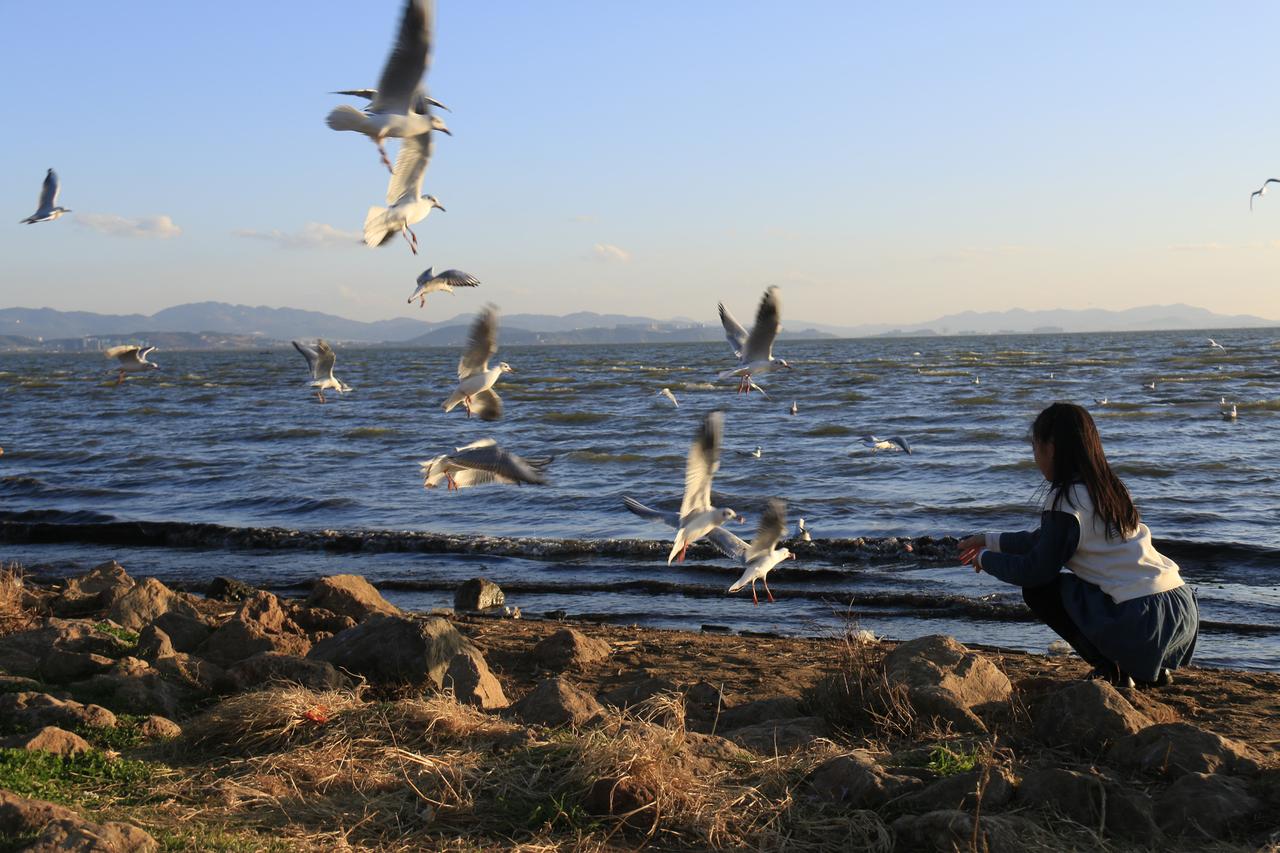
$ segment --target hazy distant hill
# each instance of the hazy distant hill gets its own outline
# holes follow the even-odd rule
[[[1043,333],[1163,330],[1264,327],[1280,325],[1277,321],[1251,315],[1223,315],[1198,307],[1182,304],[1139,307],[1121,310],[1092,309],[1074,310],[1062,309],[1031,311],[1017,308],[1000,312],[979,312],[969,311],[943,316],[931,321],[913,324],[870,324],[841,330],[854,336],[897,334],[950,334]]]

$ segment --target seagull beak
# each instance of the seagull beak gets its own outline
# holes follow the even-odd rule
[[[437,129],[444,134],[452,136],[452,132],[446,127],[441,127]]]
[[[434,204],[435,208],[439,209],[443,212],[447,212],[444,206],[438,203],[438,202]]]

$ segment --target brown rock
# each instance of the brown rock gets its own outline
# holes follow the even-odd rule
[[[99,824],[78,817],[70,819],[60,819],[50,822],[31,845],[23,848],[24,853],[117,853],[149,853],[160,850],[159,844],[145,831],[131,824],[116,822]]]
[[[515,704],[514,711],[524,721],[531,724],[541,724],[553,727],[566,725],[585,726],[602,712],[602,706],[591,696],[561,677],[554,677],[540,681],[529,694]]]
[[[940,779],[919,790],[904,797],[895,804],[904,811],[921,813],[948,810],[971,810],[979,803],[979,792],[983,812],[999,809],[1009,803],[1014,794],[1014,779],[1004,768],[996,766],[985,769],[960,773]]]
[[[886,677],[890,683],[903,685],[907,690],[909,699],[917,712],[942,719],[961,731],[985,732],[985,726],[973,711],[1006,700],[1011,694],[1013,688],[1004,673],[990,661],[970,651],[951,637],[934,634],[901,644],[885,658]]]
[[[171,590],[155,578],[147,578],[130,588],[111,604],[107,611],[107,617],[127,629],[136,631],[155,621],[160,616],[169,612],[176,612],[193,617],[198,611],[185,596]]]
[[[1167,723],[1148,727],[1137,733],[1119,740],[1112,746],[1108,754],[1110,760],[1120,767],[1174,778],[1190,773],[1209,773],[1222,772],[1244,774],[1257,773],[1263,757],[1249,746],[1186,723]]]
[[[70,729],[80,726],[103,727],[114,727],[117,721],[115,715],[107,709],[93,704],[86,705],[70,700],[60,700],[43,693],[33,692],[0,694],[0,725],[14,729],[35,729],[50,725]]]
[[[402,612],[386,600],[369,582],[359,575],[344,574],[325,577],[316,582],[307,600],[307,606],[324,609],[340,615],[346,616],[359,622],[373,615],[399,616]]]
[[[563,671],[567,669],[583,669],[591,664],[609,658],[610,646],[606,641],[589,637],[572,628],[564,628],[538,642],[533,651],[533,658],[539,665],[555,671]]]
[[[376,615],[354,627],[316,644],[307,657],[329,662],[342,671],[361,676],[378,685],[408,684],[441,687],[445,671],[455,655],[470,644],[447,620],[437,617],[422,619]]]
[[[152,624],[167,635],[174,649],[180,653],[192,653],[211,635],[213,628],[197,617],[175,612],[168,612],[157,618]]]
[[[280,633],[286,631],[286,616],[276,595],[264,591],[257,591],[242,601],[232,620],[256,625],[269,633]]]
[[[112,658],[92,653],[67,651],[56,647],[50,650],[40,665],[40,676],[47,683],[59,684],[80,680],[109,670],[116,663]]]
[[[1078,751],[1095,752],[1152,724],[1150,719],[1135,709],[1113,686],[1102,680],[1091,679],[1075,683],[1048,696],[1038,704],[1033,715],[1035,737],[1050,746],[1064,746]]]
[[[783,696],[753,701],[721,710],[716,726],[717,731],[728,731],[733,729],[779,719],[792,718],[801,716],[800,702],[793,697]]]
[[[214,578],[205,592],[206,598],[234,603],[241,602],[255,595],[258,591],[255,587],[235,579],[222,576]]]
[[[676,683],[667,679],[658,677],[643,677],[638,680],[629,682],[614,688],[600,696],[604,703],[623,710],[641,705],[659,694],[668,693],[676,693],[679,689]]]
[[[490,670],[482,654],[473,647],[465,647],[453,657],[444,675],[443,686],[447,689],[451,688],[459,702],[489,710],[504,708],[510,705],[501,685]]]
[[[865,750],[855,750],[850,753],[829,759],[811,772],[807,780],[809,787],[819,798],[834,802],[846,802],[855,808],[878,809],[890,800],[922,787],[923,781],[909,776],[896,774],[883,767]]]
[[[497,584],[484,578],[474,578],[464,583],[455,591],[454,608],[460,611],[475,611],[484,610],[505,604],[505,595]]]
[[[727,736],[731,740],[743,747],[763,755],[770,755],[790,753],[807,746],[817,739],[827,737],[830,733],[825,720],[819,717],[796,717],[790,719],[772,720],[733,729]]]
[[[61,593],[51,601],[52,611],[59,616],[83,616],[107,609],[136,583],[118,562],[110,561],[94,567],[88,573],[78,578],[69,579]]]
[[[91,749],[91,745],[80,736],[55,726],[45,726],[31,733],[11,736],[0,740],[0,748],[19,749],[34,751],[43,751],[62,756],[81,754]]]
[[[139,714],[159,714],[170,717],[176,716],[183,704],[195,698],[185,693],[178,685],[166,680],[160,672],[139,658],[124,658],[110,672],[97,675],[73,685],[69,689],[78,695],[87,695],[99,697],[113,707],[125,712]]]
[[[1160,831],[1154,820],[1151,798],[1143,792],[1129,789],[1105,777],[1059,768],[1046,768],[1025,772],[1015,797],[1020,805],[1040,807],[1084,826],[1096,829],[1101,823],[1109,836],[1139,841],[1153,841],[1159,838]]]
[[[74,653],[112,658],[120,655],[124,650],[123,644],[113,636],[98,630],[93,622],[81,620],[68,620],[52,617],[43,620],[38,627],[0,637],[0,667],[10,674],[33,677],[43,677],[42,664],[55,650],[61,653]],[[60,667],[68,670],[85,664],[83,659],[54,662],[55,671]]]
[[[250,609],[242,620],[239,613],[214,631],[197,650],[198,655],[223,666],[227,666],[265,652],[275,652],[288,655],[306,656],[312,647],[306,638],[297,634],[268,629],[263,625],[274,624],[277,614],[283,627],[283,615],[277,608],[275,613]],[[252,608],[254,600],[245,601],[241,608]],[[259,616],[265,617],[265,621],[257,621]]]
[[[264,652],[234,664],[228,673],[237,683],[238,689],[243,690],[266,685],[273,682],[298,684],[316,692],[321,692],[349,687],[352,681],[327,662],[292,655],[273,652]]]
[[[958,850],[970,850],[975,848],[990,853],[1024,853],[1030,846],[1029,840],[1037,830],[1031,821],[1012,815],[982,816],[979,821],[964,811],[942,810],[919,815],[904,815],[891,823],[896,842],[895,850],[921,851],[921,853],[954,853]]]
[[[697,776],[707,776],[736,764],[741,764],[744,759],[755,758],[737,744],[724,737],[687,731],[683,734],[683,742],[680,749],[671,757],[675,762]]]
[[[238,684],[224,668],[196,656],[178,652],[173,655],[157,659],[152,667],[168,680],[176,684],[193,696],[230,693],[238,689]]]
[[[175,738],[181,735],[182,729],[178,724],[167,718],[157,715],[150,715],[140,724],[139,731],[143,738],[150,740]]]
[[[357,620],[349,616],[339,614],[323,608],[292,605],[287,608],[288,617],[300,628],[312,636],[313,642],[317,642],[325,637],[314,636],[321,633],[331,636],[356,625]]]
[[[1156,809],[1161,827],[1169,834],[1187,836],[1207,840],[1221,840],[1232,834],[1232,829],[1248,823],[1249,818],[1261,808],[1262,803],[1251,795],[1243,781],[1218,774],[1212,775],[1200,772],[1188,772],[1182,776],[1156,799]]]
[[[153,623],[143,628],[139,635],[139,639],[134,654],[148,661],[153,661],[159,658],[172,656],[177,653],[168,634]]]
[[[638,829],[647,829],[652,827],[658,819],[656,795],[652,788],[630,776],[597,779],[592,785],[583,800],[582,807],[589,814],[601,816],[624,816],[627,824]]]
[[[21,797],[6,790],[0,789],[0,836],[17,837],[36,834],[52,821],[64,819],[79,820],[77,813],[66,807],[45,801]]]

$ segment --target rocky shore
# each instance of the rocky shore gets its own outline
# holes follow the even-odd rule
[[[513,617],[494,585],[476,581],[461,587],[455,610],[433,614],[402,613],[358,575],[322,577],[303,599],[288,599],[221,578],[202,597],[133,576],[113,561],[53,586],[29,583],[15,568],[0,574],[0,850],[241,850],[732,849],[983,851],[1064,850],[1280,850],[1280,675],[1192,668],[1169,687],[1141,693],[1083,679],[1084,667],[1074,659],[965,647],[944,635],[888,644],[854,629],[830,638],[799,639],[669,631]]]

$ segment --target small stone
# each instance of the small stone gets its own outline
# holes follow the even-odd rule
[[[235,579],[220,576],[214,578],[210,583],[205,594],[207,598],[231,602],[240,602],[252,597],[259,591],[255,587]]]
[[[452,688],[455,696],[459,702],[488,710],[493,710],[507,707],[509,703],[500,683],[490,670],[481,652],[473,647],[465,647],[454,656],[445,672],[443,683],[445,688]]]
[[[331,663],[341,671],[364,677],[378,685],[397,685],[404,684],[442,686],[445,671],[456,654],[472,643],[446,620],[438,617],[415,619],[393,616],[375,615],[356,626],[316,644],[307,657]]]
[[[378,615],[399,616],[401,611],[391,604],[362,576],[351,574],[324,577],[315,583],[307,600],[307,606],[320,608],[351,618],[359,622],[371,616]]]
[[[327,662],[279,652],[262,652],[232,665],[228,671],[229,675],[236,680],[239,689],[243,690],[265,686],[273,683],[296,684],[316,692],[322,692],[350,687],[352,681]]]
[[[182,729],[178,724],[165,717],[157,715],[150,715],[140,724],[139,731],[143,738],[150,740],[159,739],[172,739],[181,735]]]
[[[771,720],[735,729],[728,733],[728,738],[743,747],[763,755],[786,754],[808,746],[817,739],[827,737],[830,733],[825,720],[819,717],[797,717],[789,719]]]
[[[156,618],[152,624],[167,635],[176,652],[192,653],[209,637],[214,629],[198,618],[188,614],[169,612]]]
[[[18,749],[47,752],[61,756],[77,755],[89,751],[92,747],[86,740],[78,735],[55,726],[46,726],[30,733],[0,739],[0,748]]]
[[[485,578],[474,578],[465,582],[455,591],[454,608],[461,611],[478,611],[505,604],[505,595],[497,584]]]
[[[149,661],[153,661],[159,658],[172,656],[177,653],[168,634],[152,623],[141,630],[135,654]]]
[[[40,692],[21,692],[0,695],[0,725],[20,729],[34,729],[51,725],[69,729],[81,726],[114,728],[117,722],[116,716],[106,708],[92,704],[83,704],[70,700],[61,700]]]
[[[658,819],[656,795],[652,789],[630,776],[597,779],[592,785],[583,800],[582,807],[588,814],[600,816],[626,816],[625,822],[634,828],[645,829],[653,826]]]
[[[723,709],[718,719],[716,727],[718,731],[727,731],[768,721],[801,716],[800,701],[787,695],[749,702],[731,708]]]
[[[921,780],[908,776],[893,773],[882,766],[865,750],[855,750],[850,753],[829,759],[811,772],[807,780],[810,789],[821,799],[848,804],[855,808],[878,809],[890,800],[923,786]]]
[[[1014,794],[1014,779],[1004,768],[996,766],[981,770],[963,772],[940,779],[924,788],[901,799],[896,804],[905,811],[922,813],[943,810],[971,810],[978,804],[981,791],[981,810],[985,812],[1003,807],[1009,803]]]
[[[554,727],[566,725],[583,726],[598,716],[603,710],[599,703],[591,696],[561,677],[553,677],[539,682],[532,691],[514,706],[515,713],[527,723]]]
[[[985,658],[972,652],[953,638],[941,635],[933,635],[902,643],[885,657],[885,673],[890,683],[904,686],[913,707],[920,713],[943,719],[959,731],[983,732],[987,729],[973,710],[1003,702],[1012,694],[1012,687],[1007,677],[997,666]]]
[[[607,659],[610,653],[610,646],[606,641],[589,637],[574,628],[564,628],[545,638],[536,645],[533,651],[533,658],[538,664],[551,670],[560,671],[567,669],[582,669],[596,662]]]
[[[194,616],[197,611],[183,596],[171,590],[155,578],[147,578],[124,592],[107,610],[107,617],[127,629],[137,631],[154,621],[164,613],[173,612]]]
[[[1257,772],[1263,759],[1259,753],[1249,746],[1187,723],[1165,723],[1151,726],[1116,742],[1108,753],[1109,759],[1120,767],[1172,778],[1191,773],[1226,773],[1252,774]]]

